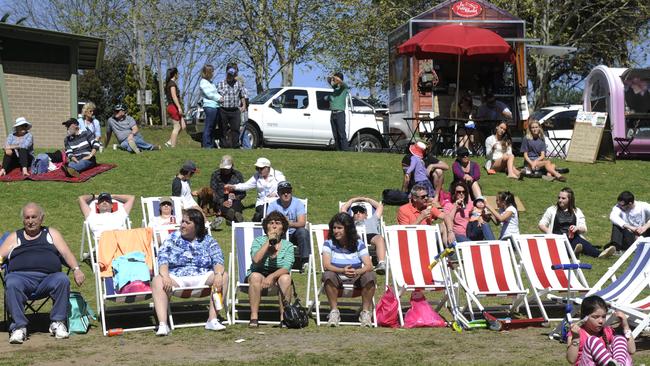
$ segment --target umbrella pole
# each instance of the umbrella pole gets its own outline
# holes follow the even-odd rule
[[[457,80],[456,87],[455,104],[456,116],[455,115],[456,119],[458,115],[459,101],[459,87],[460,61],[460,54],[458,55],[457,64]],[[458,121],[454,121],[454,151],[457,147],[457,137]]]

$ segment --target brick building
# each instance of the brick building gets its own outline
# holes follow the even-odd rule
[[[65,130],[60,124],[67,119],[77,116],[77,78],[78,70],[94,69],[99,67],[103,59],[104,43],[103,39],[0,23],[0,139],[3,143],[7,134],[11,133],[15,119],[22,116],[33,124],[32,130],[36,148],[45,148],[62,147]]]

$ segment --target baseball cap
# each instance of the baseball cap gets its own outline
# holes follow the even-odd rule
[[[172,204],[173,206],[173,202],[172,199],[168,196],[164,196],[160,197],[160,204],[162,204],[166,202]]]
[[[483,196],[479,196],[475,198],[473,202],[475,204],[480,201],[481,201],[485,202],[485,198]]]
[[[68,127],[73,124],[75,124],[79,125],[79,124],[78,120],[74,119],[75,118],[70,118],[61,124],[67,127]]]
[[[120,111],[118,110],[126,111],[126,108],[123,104],[119,103],[114,106],[114,111]]]
[[[181,169],[190,172],[196,172],[197,168],[195,163],[193,161],[189,160],[188,160],[182,165]]]
[[[219,167],[221,169],[231,169],[233,165],[232,157],[229,155],[224,155],[221,160]]]
[[[362,205],[358,204],[351,207],[350,210],[351,210],[353,214],[360,213],[367,213],[367,212],[366,208]]]
[[[102,194],[101,192],[97,198],[97,202],[99,203],[105,201],[112,203],[112,197],[109,193],[103,192]]]
[[[255,164],[256,167],[261,168],[266,167],[270,167],[271,165],[271,163],[269,159],[262,157],[260,158],[258,158]]]
[[[228,69],[227,72],[228,74],[235,75],[237,72],[238,71],[234,68],[232,67]]]
[[[278,182],[277,190],[278,192],[291,191],[292,191],[292,185],[287,181],[283,181],[279,183]]]

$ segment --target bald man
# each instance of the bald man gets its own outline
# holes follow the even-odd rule
[[[77,261],[59,231],[53,228],[42,226],[45,215],[43,210],[37,203],[28,203],[21,209],[21,215],[23,222],[23,228],[11,233],[0,246],[0,257],[7,262],[6,291],[6,307],[12,318],[12,322],[9,327],[10,333],[10,344],[22,344],[27,338],[27,326],[28,322],[24,312],[25,303],[33,294],[35,298],[53,297],[54,302],[50,315],[51,322],[50,333],[58,339],[68,338],[69,334],[66,325],[70,288],[70,282],[67,275],[61,272],[61,257],[72,270],[75,282],[78,286],[82,285],[85,279],[84,273],[80,269]]]

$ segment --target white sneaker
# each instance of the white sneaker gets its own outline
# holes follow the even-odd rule
[[[12,331],[9,341],[10,344],[21,344],[25,341],[26,337],[26,329],[24,328],[17,328]]]
[[[49,331],[51,335],[55,336],[56,339],[64,339],[69,337],[69,333],[64,323],[60,321],[53,321],[49,327]]]
[[[361,324],[361,327],[373,327],[372,316],[370,312],[371,311],[364,310],[360,312],[359,320]]]
[[[217,318],[215,318],[211,320],[206,322],[205,327],[206,330],[211,330],[216,331],[225,330],[226,328],[226,326],[219,322]]]
[[[335,309],[331,310],[328,316],[328,325],[333,327],[337,327],[339,326],[340,318],[340,313],[338,309]]]
[[[616,253],[616,248],[613,246],[611,246],[601,252],[598,257],[601,258],[606,258],[610,257]]]
[[[170,331],[171,331],[167,324],[165,323],[160,323],[158,327],[158,329],[156,333],[156,336],[165,336],[169,335]]]

